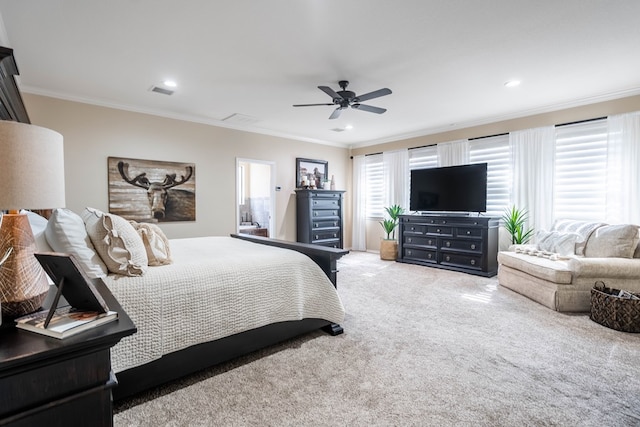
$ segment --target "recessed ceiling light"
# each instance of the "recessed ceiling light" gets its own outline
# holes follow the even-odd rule
[[[517,80],[511,80],[504,83],[505,88],[506,87],[510,87],[508,88],[519,86],[521,83],[521,81]]]
[[[353,129],[353,125],[349,124],[348,123],[345,127],[346,130],[350,130]]]
[[[165,86],[175,88],[173,87],[177,87],[177,83],[173,80],[164,80],[163,83]]]

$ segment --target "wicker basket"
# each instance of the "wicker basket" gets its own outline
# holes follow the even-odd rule
[[[594,321],[602,325],[619,331],[635,333],[640,333],[640,299],[626,298],[617,296],[620,290],[605,287],[603,282],[596,282],[595,286],[591,290],[591,307],[590,318]],[[640,297],[640,293],[635,295]]]

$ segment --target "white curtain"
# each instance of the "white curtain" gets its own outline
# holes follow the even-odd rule
[[[365,156],[353,156],[353,212],[352,235],[352,249],[359,251],[366,251],[366,208],[367,192],[366,177]]]
[[[551,228],[553,219],[553,188],[555,149],[555,130],[554,126],[549,126],[509,133],[509,139],[513,174],[512,205],[519,209],[526,209],[528,213],[528,223],[525,229],[532,228],[536,230],[547,230]]]
[[[612,223],[625,223],[640,224],[640,112],[636,112],[608,117],[607,174],[607,216],[606,221]]]
[[[459,140],[442,143],[437,144],[438,164],[439,167],[453,166],[460,165],[464,165],[469,163],[469,145],[468,140],[464,139],[465,140]]]
[[[409,201],[409,183],[410,179],[409,160],[409,154],[407,149],[388,152],[383,152],[384,199],[384,207],[396,204],[408,211]]]

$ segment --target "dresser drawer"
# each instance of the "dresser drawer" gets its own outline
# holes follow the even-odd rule
[[[440,264],[460,267],[480,270],[482,267],[482,262],[481,255],[476,256],[470,255],[466,255],[450,253],[446,253],[442,252],[444,253],[440,253],[441,258],[440,260]]]
[[[464,240],[446,239],[442,239],[440,246],[440,249],[445,251],[453,249],[454,250],[482,253],[483,245],[481,240]]]
[[[481,238],[482,236],[482,229],[477,227],[457,227],[455,230],[455,237],[472,238]]]
[[[404,244],[410,245],[414,245],[427,246],[435,248],[437,247],[437,239],[434,237],[428,237],[417,235],[405,234],[403,237]]]
[[[334,248],[341,248],[339,240],[333,240],[329,241],[314,241],[311,243],[316,244],[322,246]]]
[[[322,231],[317,231],[317,230],[312,232],[312,238],[314,242],[318,240],[336,239],[340,237],[340,233],[339,229],[334,229],[336,230]]]
[[[313,199],[311,203],[312,207],[312,209],[318,209],[316,208],[324,209],[339,208],[340,206],[340,200],[338,199],[326,199],[316,198],[318,199]]]
[[[404,231],[407,232],[418,234],[425,234],[427,231],[427,226],[425,225],[411,224],[406,224],[404,227]]]
[[[340,214],[340,210],[333,210],[315,209],[312,211],[312,215],[313,219],[325,219],[332,218],[339,219]]]
[[[336,192],[314,191],[310,193],[310,197],[313,199],[341,199],[341,194]]]
[[[453,229],[452,227],[440,226],[427,226],[427,234],[443,236],[453,236]]]
[[[327,220],[320,219],[312,221],[312,229],[323,229],[328,228],[339,227],[340,225],[340,221],[338,220]]]
[[[403,248],[403,253],[402,255],[404,259],[410,259],[415,260],[432,263],[437,263],[437,253],[434,249],[433,251],[429,250],[418,249],[410,248]]]

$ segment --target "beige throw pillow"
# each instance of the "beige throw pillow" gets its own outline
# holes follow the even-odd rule
[[[148,261],[145,247],[139,235],[130,223],[122,217],[113,214],[105,213],[93,208],[86,208],[82,216],[89,236],[98,253],[110,272],[122,275],[133,276],[141,276],[148,270]]]
[[[130,221],[131,225],[134,227],[141,238],[145,247],[149,266],[156,266],[170,264],[172,263],[168,239],[160,228],[160,227],[155,224],[147,223],[138,223],[134,221]]]
[[[638,227],[634,225],[612,225],[600,227],[592,235],[588,241],[585,250],[585,257],[608,257],[633,258],[636,247],[638,243],[639,235]]]

